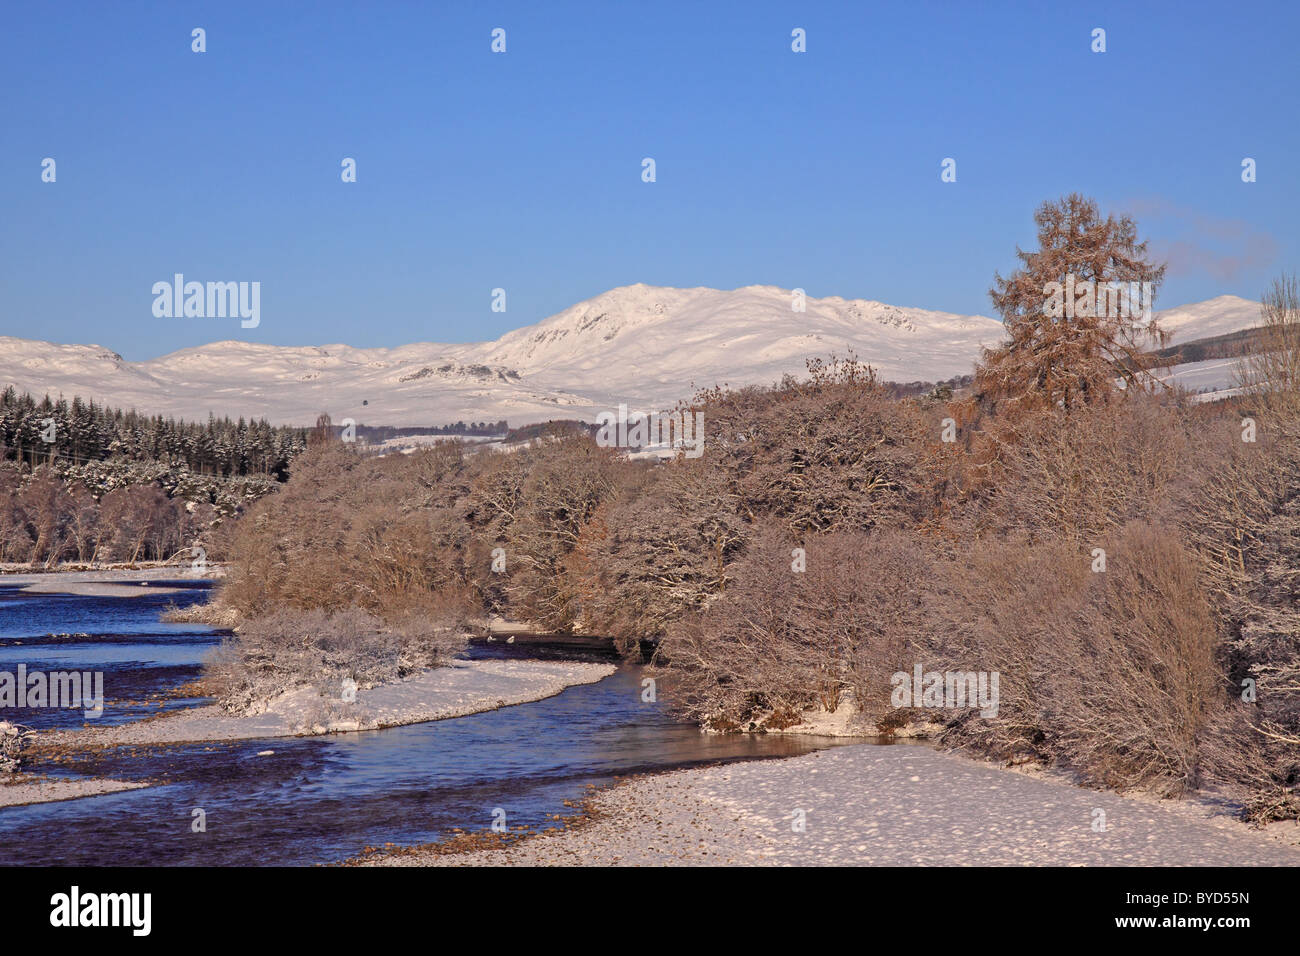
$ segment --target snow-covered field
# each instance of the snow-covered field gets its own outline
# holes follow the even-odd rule
[[[1222,335],[1255,326],[1260,322],[1260,303],[1233,296],[1221,296],[1206,301],[1156,313],[1160,326],[1170,333],[1170,345],[1181,345],[1199,339]],[[1187,363],[1174,367],[1164,378],[1175,382],[1204,400],[1227,397],[1237,392],[1235,375],[1240,359],[1230,358]]]
[[[1235,374],[1241,360],[1236,358],[1214,359],[1183,364],[1175,367],[1163,378],[1175,382],[1204,400],[1215,398],[1224,398],[1237,393]]]

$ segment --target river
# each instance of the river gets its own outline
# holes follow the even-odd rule
[[[0,808],[0,864],[151,865],[311,864],[343,861],[370,846],[420,844],[445,839],[455,830],[482,831],[504,810],[506,826],[544,826],[557,814],[572,814],[590,785],[605,785],[618,776],[734,760],[796,755],[838,743],[835,739],[770,735],[708,735],[670,715],[663,701],[643,702],[640,667],[621,664],[616,674],[595,684],[571,687],[555,697],[471,716],[362,733],[106,750],[63,761],[35,758],[27,770],[57,776],[89,775],[158,782],[149,788],[55,803]],[[139,597],[39,596],[0,586],[0,670],[92,670],[104,672],[105,722],[117,722],[211,702],[174,693],[199,675],[204,656],[221,642],[223,633],[203,626],[163,623],[161,611],[207,599],[207,585],[190,581],[158,582],[180,592]],[[498,644],[471,646],[466,657],[532,656],[601,659],[599,652]],[[47,709],[0,713],[1,717],[41,728],[81,726],[82,713]],[[202,809],[207,832],[194,832],[195,809]]]

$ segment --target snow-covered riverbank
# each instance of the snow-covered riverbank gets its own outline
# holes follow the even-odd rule
[[[198,573],[187,564],[131,568],[108,568],[88,570],[54,570],[43,572],[20,570],[15,565],[0,566],[0,585],[16,586],[29,593],[52,594],[67,594],[104,597],[129,597],[163,593],[177,593],[176,589],[151,584],[156,581],[193,580],[197,582],[215,579],[225,572],[213,565],[208,565],[202,573]]]
[[[1286,844],[1284,831],[1255,832],[1207,801],[1156,801],[1078,788],[1059,778],[1030,776],[918,745],[863,745],[844,746],[789,759],[749,762],[642,777],[600,793],[590,801],[586,818],[505,846],[451,854],[440,845],[369,856],[358,862],[368,865],[1051,865],[1074,866],[1300,865],[1300,848]]]
[[[0,778],[0,807],[53,802],[142,788],[151,784],[98,778],[82,779],[58,779],[26,775],[14,775],[11,779]]]
[[[343,713],[325,725],[318,721],[324,699],[315,688],[299,688],[275,699],[264,713],[252,716],[235,716],[212,704],[154,718],[109,727],[54,731],[37,735],[30,744],[33,749],[165,744],[202,741],[270,738],[377,729],[468,715],[550,697],[573,685],[593,683],[615,672],[614,665],[605,664],[523,660],[457,661],[398,682],[356,691],[356,701],[339,708]]]

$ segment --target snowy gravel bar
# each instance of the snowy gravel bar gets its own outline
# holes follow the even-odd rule
[[[546,831],[507,846],[450,854],[422,848],[362,858],[362,865],[582,865],[1065,865],[1069,866],[1300,865],[1300,848],[1288,844],[1282,831],[1255,832],[1209,803],[1160,801],[1082,789],[1052,777],[1035,777],[916,745],[846,745],[790,759],[749,762],[643,777],[597,794],[588,821]]]
[[[146,783],[95,778],[70,780],[22,776],[11,780],[0,780],[0,807],[61,801],[143,788],[150,785]]]
[[[519,660],[456,661],[400,681],[356,691],[356,702],[348,707],[351,716],[323,726],[312,724],[321,696],[312,686],[293,690],[273,700],[263,714],[235,717],[216,705],[201,706],[170,715],[110,727],[48,732],[32,738],[32,747],[85,747],[165,744],[186,742],[299,736],[376,729],[463,716],[550,697],[570,686],[594,683],[615,672],[614,665],[605,664]]]

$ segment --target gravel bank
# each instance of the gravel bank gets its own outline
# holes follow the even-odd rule
[[[591,822],[542,834],[507,847],[444,856],[428,849],[364,858],[363,865],[1067,865],[1172,866],[1195,865],[1300,865],[1300,849],[1268,835],[1252,831],[1225,813],[1215,814],[1207,804],[1158,802],[1081,789],[1057,779],[1032,777],[917,745],[849,745],[785,760],[741,763],[637,779],[597,795]],[[1094,831],[1098,810],[1105,812],[1105,832]],[[794,830],[796,811],[803,811],[804,832]]]
[[[615,666],[605,664],[512,660],[508,661],[456,661],[402,681],[357,691],[356,702],[348,706],[350,717],[322,726],[312,726],[322,698],[314,688],[301,688],[277,698],[263,715],[235,717],[213,704],[164,716],[110,727],[53,731],[34,736],[29,750],[157,744],[293,736],[376,729],[461,716],[550,697],[573,685],[593,683],[615,672]]]
[[[187,564],[135,569],[108,569],[73,571],[54,571],[43,573],[18,573],[0,572],[0,584],[20,586],[22,592],[44,594],[67,594],[106,597],[132,597],[159,594],[179,593],[178,589],[152,585],[148,582],[163,580],[212,580],[220,573],[211,565],[206,573],[200,575]]]
[[[60,801],[145,787],[151,784],[104,779],[61,780],[21,776],[12,781],[0,781],[0,807]]]

